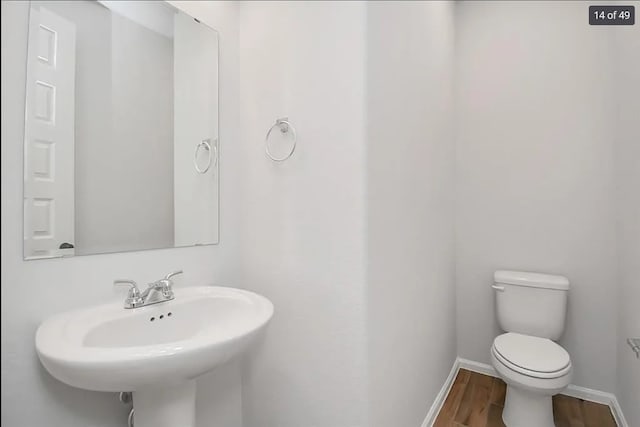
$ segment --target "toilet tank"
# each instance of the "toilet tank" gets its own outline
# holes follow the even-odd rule
[[[569,283],[566,277],[554,275],[527,272],[507,271],[496,271],[494,275],[494,283],[491,287],[495,290],[497,319],[502,330],[551,339],[558,340],[564,331]]]

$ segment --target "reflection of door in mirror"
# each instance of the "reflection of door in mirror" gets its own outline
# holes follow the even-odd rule
[[[32,7],[30,12],[28,57],[27,64],[26,112],[24,156],[24,258],[56,257],[74,254],[74,134],[75,48],[75,25],[43,7]]]

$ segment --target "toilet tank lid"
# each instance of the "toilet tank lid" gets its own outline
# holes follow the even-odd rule
[[[494,273],[494,282],[497,283],[550,289],[565,290],[569,290],[569,281],[565,276],[526,272],[499,270]]]

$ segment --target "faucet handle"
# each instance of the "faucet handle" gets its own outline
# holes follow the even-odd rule
[[[134,308],[141,305],[145,301],[142,297],[139,289],[135,281],[126,279],[118,279],[113,282],[116,286],[128,285],[130,288],[126,299],[124,303],[125,308]]]
[[[178,271],[173,272],[166,275],[165,278],[166,280],[170,280],[175,276],[181,274],[183,274],[183,272],[182,270],[178,270]]]
[[[130,288],[129,292],[132,293],[139,293],[139,289],[136,282],[132,280],[124,279],[116,279],[118,280],[114,280],[113,284],[116,286],[121,286],[126,285],[130,286]]]
[[[163,296],[168,299],[173,299],[174,295],[172,287],[172,281],[169,279],[162,279],[157,282],[156,282],[162,292]]]
[[[174,295],[172,288],[173,284],[172,278],[177,275],[183,274],[183,270],[179,270],[174,272],[167,274],[164,279],[160,280],[159,282],[162,286],[162,290],[163,294],[166,298],[173,299]]]

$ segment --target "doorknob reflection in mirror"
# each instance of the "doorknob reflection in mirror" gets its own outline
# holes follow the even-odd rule
[[[213,147],[210,139],[204,139],[196,146],[194,158],[194,164],[196,171],[200,174],[204,174],[208,171],[211,166],[213,161],[214,168],[217,164],[217,139],[214,139]],[[206,163],[204,167],[200,167],[198,163],[199,153],[202,151],[206,152],[207,158]]]

